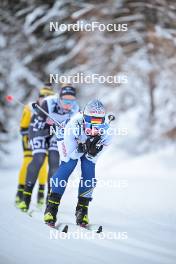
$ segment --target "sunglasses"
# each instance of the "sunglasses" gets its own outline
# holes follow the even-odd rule
[[[74,104],[76,100],[74,99],[61,99],[62,103],[65,105],[73,105]]]

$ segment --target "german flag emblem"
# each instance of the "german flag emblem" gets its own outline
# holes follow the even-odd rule
[[[103,119],[101,118],[96,118],[92,117],[91,122],[93,124],[102,124],[103,123]]]

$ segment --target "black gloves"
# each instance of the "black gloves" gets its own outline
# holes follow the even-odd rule
[[[78,145],[77,149],[78,153],[83,153],[88,154],[93,157],[94,157],[103,149],[103,145],[99,145],[98,142],[99,140],[100,142],[101,136],[97,135],[98,136],[88,138],[85,143],[78,143]]]
[[[78,145],[77,149],[78,153],[86,153],[87,152],[86,145],[85,143],[78,143]]]
[[[86,149],[87,153],[94,157],[103,149],[103,145],[99,145],[98,142],[99,140],[100,142],[101,137],[102,136],[98,135],[94,137],[92,137],[87,139],[85,145],[86,143]]]
[[[37,111],[38,110],[37,105],[39,105],[35,102],[33,102],[32,105],[33,110]]]
[[[31,149],[30,148],[29,143],[29,139],[28,134],[23,134],[22,137],[22,139],[23,151]]]

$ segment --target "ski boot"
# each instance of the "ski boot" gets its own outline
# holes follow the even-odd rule
[[[48,201],[44,216],[44,222],[49,225],[49,226],[54,227],[57,220],[56,215],[57,217],[58,207],[60,203],[61,196],[59,194],[55,193],[51,193],[48,198]]]
[[[78,202],[76,209],[76,214],[75,212],[76,220],[76,224],[85,227],[83,226],[87,226],[89,224],[88,215],[88,208],[89,202],[90,200],[86,198],[82,197],[79,197]]]
[[[28,187],[26,186],[23,193],[23,199],[21,203],[19,204],[18,208],[22,210],[20,211],[26,212],[28,211],[31,200],[32,192],[33,188],[32,187]]]
[[[19,183],[18,187],[15,199],[15,203],[17,207],[19,207],[17,206],[21,203],[19,202],[22,202],[23,198],[24,185],[20,184]]]
[[[39,187],[37,197],[37,206],[40,210],[44,204],[44,191],[45,185],[39,185]]]

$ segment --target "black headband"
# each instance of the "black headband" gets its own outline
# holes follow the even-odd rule
[[[63,87],[60,92],[60,97],[64,96],[65,95],[69,95],[76,96],[76,89],[74,87],[66,86],[67,87]]]

